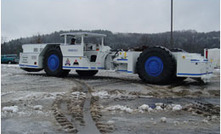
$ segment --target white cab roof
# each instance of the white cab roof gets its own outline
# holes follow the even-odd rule
[[[62,36],[66,36],[64,35],[69,36],[82,37],[82,36],[87,37],[106,37],[106,35],[104,34],[93,33],[85,32],[74,32],[72,33],[64,33],[59,35]]]

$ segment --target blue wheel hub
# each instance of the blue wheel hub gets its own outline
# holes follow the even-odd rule
[[[162,61],[159,57],[155,56],[152,56],[148,58],[145,63],[145,70],[148,75],[156,77],[160,75],[162,73],[163,69],[164,65],[163,67],[163,63]]]
[[[54,54],[53,54],[51,55],[50,55],[47,62],[48,68],[52,71],[54,71],[58,69],[60,63],[59,60],[58,56]]]

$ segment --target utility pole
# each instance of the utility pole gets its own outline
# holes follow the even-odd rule
[[[174,47],[173,36],[173,0],[171,0],[171,37],[170,41],[171,47],[172,49]]]

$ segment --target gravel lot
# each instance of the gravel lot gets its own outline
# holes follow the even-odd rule
[[[217,71],[209,84],[203,84],[197,81],[191,79],[187,79],[183,82],[170,85],[166,85],[162,86],[143,83],[136,75],[121,73],[117,73],[113,71],[101,71],[95,76],[91,78],[81,78],[73,71],[65,78],[47,77],[43,71],[36,73],[28,73],[22,70],[16,65],[2,65],[1,66],[1,103],[2,107],[1,112],[2,133],[7,134],[27,134],[60,133],[58,134],[66,133],[93,134],[102,133],[125,134],[156,134],[160,133],[169,134],[183,134],[190,133],[199,134],[220,133],[220,76]]]

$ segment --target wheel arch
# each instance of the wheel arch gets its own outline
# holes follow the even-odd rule
[[[45,55],[50,48],[56,48],[60,49],[60,44],[47,44],[41,52],[39,56],[39,60],[40,58],[39,63],[41,67],[42,65],[42,69],[44,67],[43,63],[44,61]],[[62,53],[61,51],[61,54],[63,57]]]

